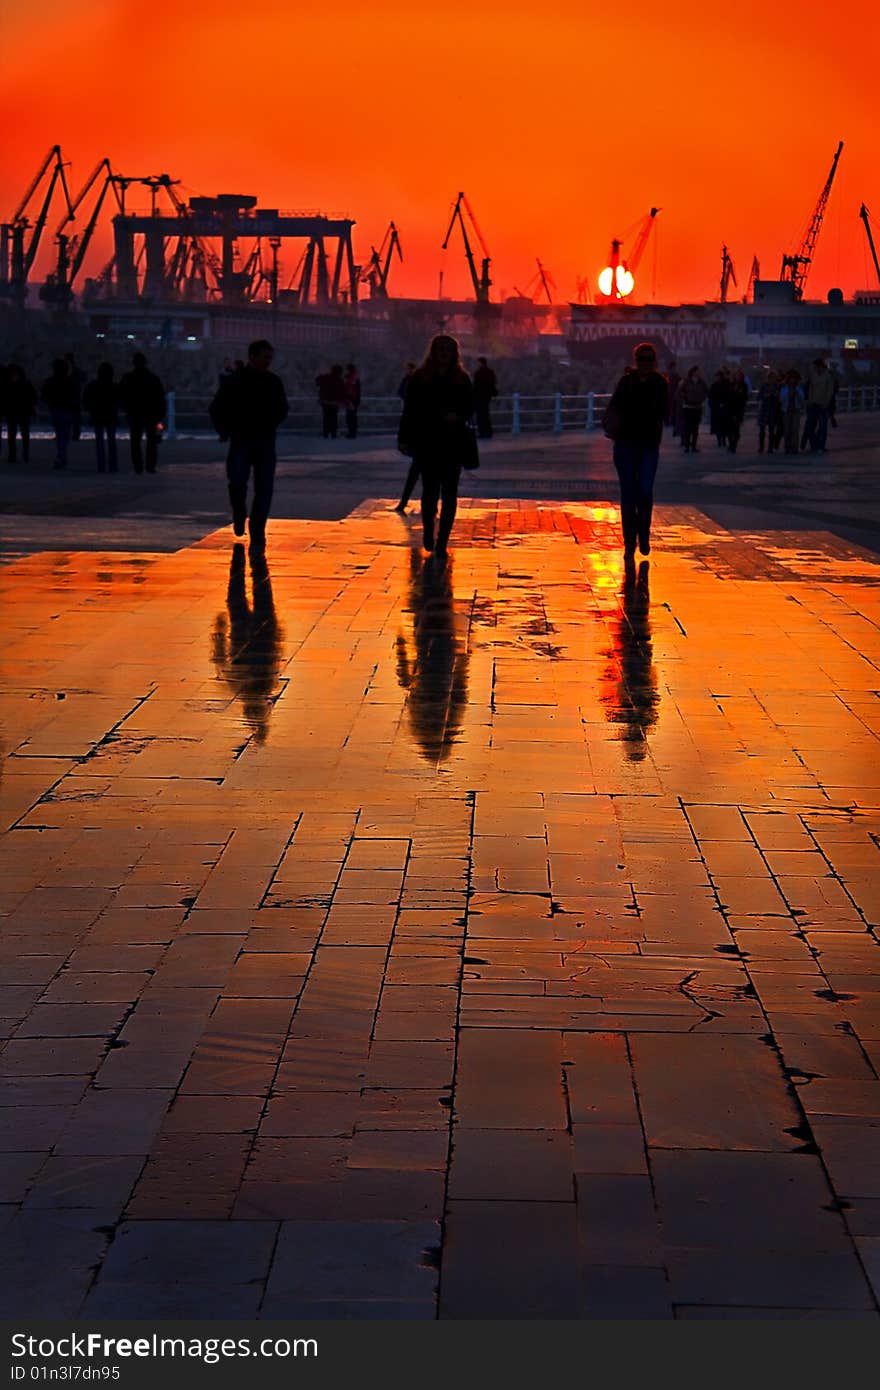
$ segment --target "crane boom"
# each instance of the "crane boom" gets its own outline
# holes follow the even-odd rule
[[[657,215],[661,209],[653,206],[643,220],[631,253],[626,259],[625,266],[634,274],[639,265],[645,250]]]
[[[477,302],[485,304],[489,302],[489,290],[492,282],[489,276],[490,258],[487,247],[477,224],[472,210],[464,193],[459,192],[453,211],[448,230],[441,249],[446,250],[453,230],[457,221],[461,230],[466,258]],[[467,211],[484,254],[480,274],[478,274],[464,216],[462,210],[463,204]]]
[[[870,223],[870,215],[866,206],[863,202],[860,208],[859,215],[864,225],[870,251],[878,281],[880,285],[880,262],[872,234]]]
[[[818,199],[809,224],[798,251],[792,255],[784,255],[780,280],[790,282],[794,288],[794,295],[797,300],[802,299],[809,271],[811,265],[844,142],[840,140],[827,179]]]

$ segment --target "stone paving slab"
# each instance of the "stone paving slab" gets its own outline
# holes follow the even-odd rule
[[[0,984],[4,1310],[7,1315],[381,1318],[876,1317],[880,1228],[880,1003],[877,969],[880,831],[880,566],[869,553],[826,533],[729,532],[691,507],[660,507],[652,562],[624,574],[612,504],[465,499],[447,566],[419,554],[415,524],[370,499],[343,522],[273,521],[267,563],[250,562],[225,529],[174,553],[63,551],[26,555],[0,569],[3,610]]]

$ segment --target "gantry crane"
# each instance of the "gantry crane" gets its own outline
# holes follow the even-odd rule
[[[28,277],[35,260],[56,189],[60,188],[68,214],[71,214],[71,201],[65,171],[65,165],[60,146],[56,144],[51,147],[9,223],[0,226],[0,296],[11,297],[23,306],[26,298]],[[34,221],[30,220],[29,212],[31,203],[40,188],[44,189],[40,206]]]
[[[489,273],[491,257],[469,202],[464,192],[459,192],[454,208],[447,233],[441,248],[446,250],[457,220],[462,234],[465,253],[472,281],[475,297],[478,304],[488,304],[490,287],[492,283]],[[478,240],[483,253],[480,273],[478,274],[462,207],[466,211],[473,230]]]
[[[808,275],[844,142],[840,140],[829,173],[822,191],[819,196],[806,232],[797,253],[783,255],[780,281],[792,283],[794,298],[798,301],[802,299]]]
[[[372,246],[370,259],[360,276],[361,281],[369,284],[371,298],[388,299],[388,280],[392,259],[395,253],[402,263],[403,257],[399,234],[395,224],[391,220],[379,248]]]
[[[760,264],[757,255],[755,254],[752,261],[748,283],[743,303],[754,303],[754,296],[755,284],[760,278]]]
[[[736,288],[737,282],[734,265],[728,249],[725,243],[722,247],[722,264],[720,284],[720,302],[723,304],[727,302],[729,289],[731,282]]]
[[[859,215],[864,225],[870,251],[878,281],[880,285],[880,262],[874,241],[871,228],[871,216],[865,204],[863,202],[860,208]]]

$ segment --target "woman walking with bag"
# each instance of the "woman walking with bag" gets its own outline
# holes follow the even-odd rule
[[[400,450],[411,457],[422,478],[422,503],[423,547],[442,559],[446,557],[449,538],[456,513],[459,481],[462,468],[472,469],[478,466],[476,437],[471,424],[474,408],[472,381],[461,364],[458,342],[449,335],[439,335],[432,340],[425,362],[412,376],[407,391],[397,439]],[[435,529],[438,501],[442,502],[435,540]]]
[[[656,351],[651,343],[641,342],[634,348],[634,369],[627,371],[618,384],[607,409],[603,423],[606,433],[614,442],[613,458],[620,484],[622,529],[626,564],[632,565],[637,544],[644,557],[650,554],[650,535],[653,505],[653,488],[659,460],[659,449],[669,405],[668,381],[657,369]]]

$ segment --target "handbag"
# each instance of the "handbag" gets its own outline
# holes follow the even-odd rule
[[[461,467],[468,471],[473,471],[479,468],[480,464],[478,442],[476,432],[471,425],[465,425],[461,445]]]

